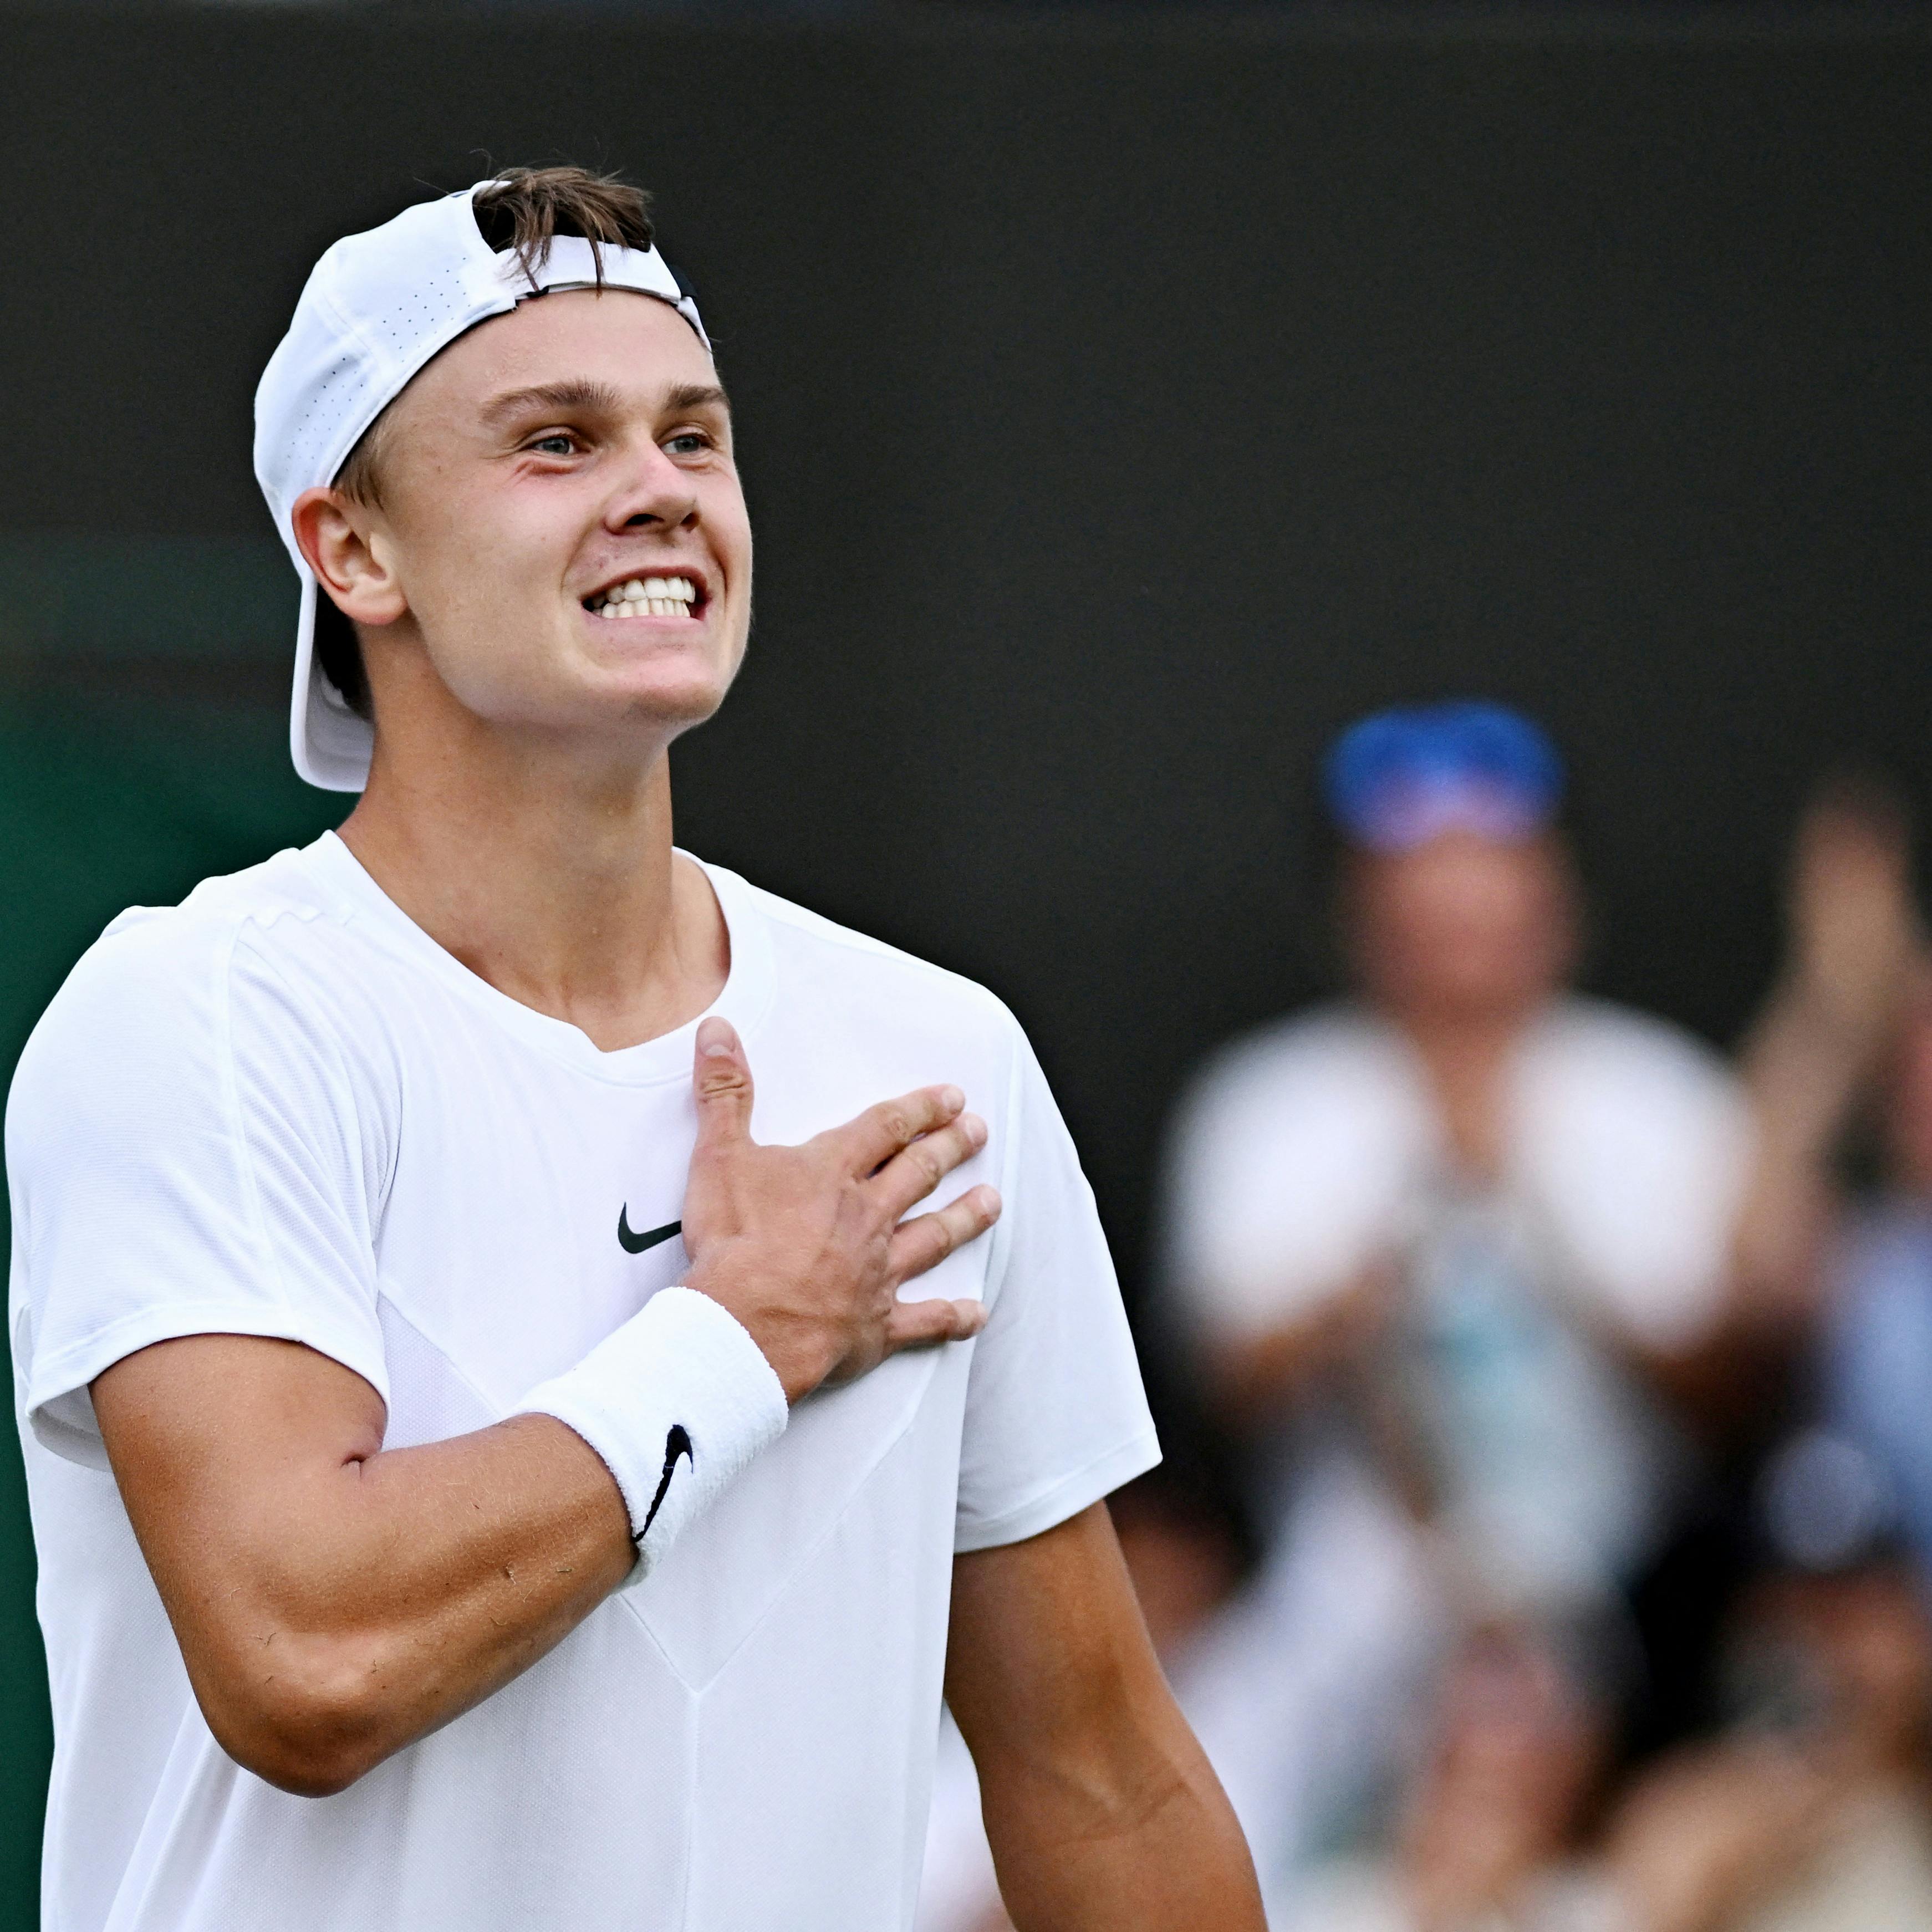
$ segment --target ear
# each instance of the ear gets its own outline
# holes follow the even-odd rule
[[[321,586],[342,612],[356,623],[379,626],[392,622],[404,614],[408,605],[396,572],[387,534],[369,509],[331,488],[311,488],[298,497],[290,514],[298,545]]]

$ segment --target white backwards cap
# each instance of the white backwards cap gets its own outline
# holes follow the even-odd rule
[[[338,241],[320,258],[303,290],[287,333],[272,356],[256,393],[255,472],[302,583],[291,717],[291,756],[301,777],[321,788],[355,792],[366,785],[374,742],[372,727],[353,712],[323,673],[314,647],[318,585],[295,542],[290,512],[304,489],[331,484],[363,434],[428,362],[470,328],[544,291],[602,285],[649,294],[675,306],[710,349],[696,306],[654,247],[642,250],[566,236],[554,236],[543,260],[526,273],[514,250],[494,251],[481,232],[471,202],[488,182],[411,208],[380,227]]]

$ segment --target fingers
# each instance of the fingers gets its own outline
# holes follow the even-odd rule
[[[855,1174],[868,1175],[918,1138],[948,1125],[958,1116],[964,1104],[963,1094],[954,1086],[926,1088],[874,1106],[835,1132],[836,1138],[844,1144]]]
[[[960,1247],[986,1232],[998,1219],[1003,1204],[996,1190],[984,1185],[974,1188],[943,1209],[916,1217],[895,1230],[888,1252],[888,1268],[895,1278],[903,1282],[927,1272]],[[920,1304],[899,1305],[904,1307],[929,1306]]]
[[[985,1325],[986,1310],[976,1300],[934,1299],[908,1304],[896,1304],[885,1324],[885,1352],[889,1354],[905,1348],[932,1346],[972,1337]]]
[[[984,1121],[969,1112],[910,1144],[886,1162],[870,1185],[893,1222],[934,1190],[944,1176],[977,1153],[986,1144],[988,1132]]]
[[[698,1030],[694,1064],[694,1088],[698,1115],[698,1150],[716,1150],[727,1143],[748,1139],[754,1093],[750,1069],[735,1030],[724,1020],[713,1016],[701,1022]]]

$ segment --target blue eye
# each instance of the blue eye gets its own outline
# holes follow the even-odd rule
[[[572,439],[567,436],[560,434],[544,436],[531,446],[533,449],[542,453],[560,455],[568,455],[574,452],[574,446]]]

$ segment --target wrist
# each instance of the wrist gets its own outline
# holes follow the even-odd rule
[[[704,1512],[748,1462],[784,1432],[789,1413],[785,1394],[767,1359],[729,1310],[703,1294],[678,1286],[662,1291],[574,1368],[532,1390],[517,1411],[550,1414],[580,1435],[604,1462],[622,1494],[638,1558],[632,1580],[646,1575],[692,1519]]]
[[[788,1407],[818,1387],[831,1372],[834,1362],[823,1324],[773,1300],[770,1291],[778,1271],[748,1244],[728,1241],[709,1244],[687,1271],[684,1286],[717,1304],[742,1327],[764,1358],[782,1388]]]

